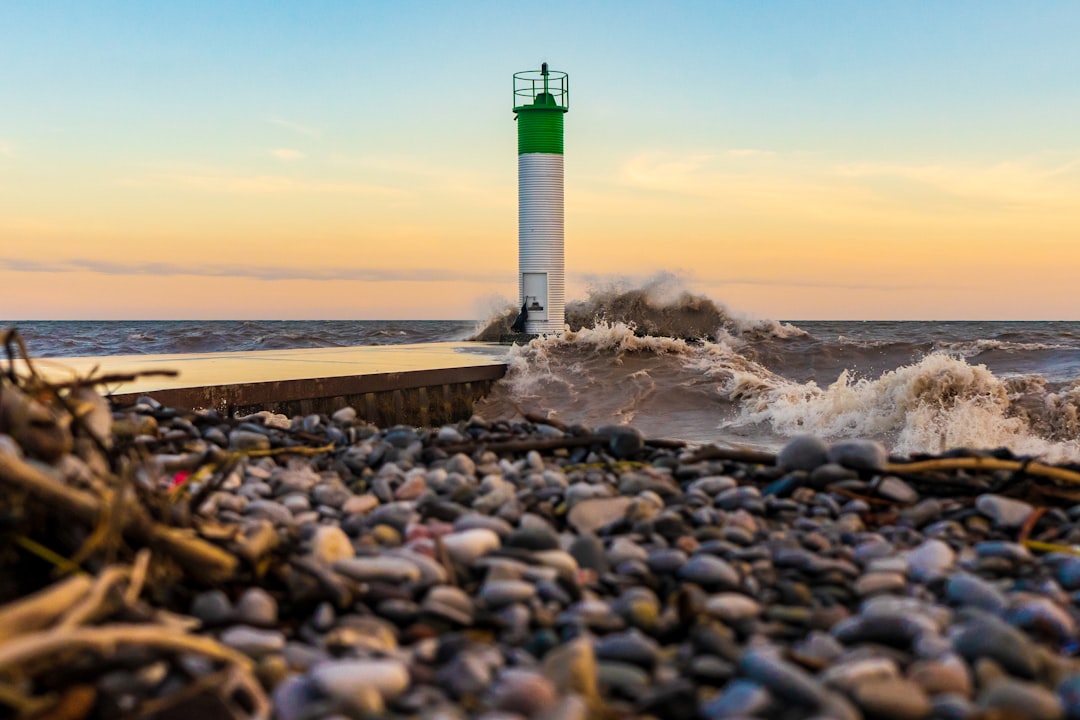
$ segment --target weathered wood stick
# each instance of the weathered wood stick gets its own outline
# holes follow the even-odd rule
[[[886,468],[887,472],[900,473],[917,473],[929,471],[967,469],[992,471],[997,470],[1019,471],[1028,475],[1045,477],[1069,483],[1080,484],[1080,473],[1036,462],[1026,462],[979,457],[967,457],[965,458],[945,458],[908,463],[891,463]]]
[[[146,517],[144,513],[125,513],[123,530],[126,535],[140,542],[148,544],[173,558],[192,577],[207,583],[219,582],[232,576],[238,565],[237,557],[185,531],[158,524]],[[95,524],[102,510],[102,502],[92,494],[69,487],[38,469],[9,454],[0,453],[0,483],[17,488],[87,524]]]
[[[437,446],[449,453],[454,453],[458,452],[471,453],[477,450],[488,450],[496,453],[505,452],[526,452],[532,450],[538,451],[597,445],[605,445],[609,442],[610,438],[604,435],[589,435],[558,438],[547,438],[532,440],[512,440],[508,441],[461,443]]]
[[[93,584],[91,577],[84,574],[78,574],[64,579],[23,598],[0,607],[0,644],[18,636],[38,631],[51,626],[62,615],[88,592]]]
[[[249,671],[253,663],[248,657],[223,645],[212,638],[187,634],[157,625],[112,624],[108,625],[41,632],[16,638],[0,646],[0,673],[59,653],[64,653],[76,650],[89,650],[104,656],[114,652],[119,646],[134,646],[153,647],[176,652],[190,652],[237,665]]]
[[[742,448],[721,448],[714,445],[708,445],[699,449],[682,461],[686,463],[693,463],[708,460],[723,460],[768,465],[774,465],[777,457],[771,453]]]

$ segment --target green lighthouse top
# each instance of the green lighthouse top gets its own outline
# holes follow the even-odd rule
[[[514,113],[526,111],[550,111],[567,112],[569,107],[569,91],[568,76],[566,72],[549,70],[546,61],[539,70],[520,71],[514,74]]]

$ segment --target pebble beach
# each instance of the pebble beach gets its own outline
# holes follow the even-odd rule
[[[490,422],[481,417],[439,428],[375,428],[346,407],[329,416],[286,417],[265,412],[240,419],[164,408],[148,397],[130,408],[112,408],[85,387],[60,408],[5,379],[0,426],[0,476],[6,525],[0,666],[8,715],[32,717],[391,718],[584,720],[590,718],[1080,718],[1080,674],[1076,626],[1080,609],[1080,506],[1075,504],[1077,468],[1040,465],[1004,452],[955,451],[933,458],[891,458],[877,442],[795,437],[776,455],[649,439],[629,425],[592,428],[536,418]]]

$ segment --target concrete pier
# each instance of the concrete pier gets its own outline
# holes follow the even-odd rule
[[[167,406],[190,409],[214,409],[229,415],[267,410],[288,415],[332,412],[346,406],[354,407],[361,418],[382,426],[398,424],[435,425],[468,418],[474,405],[506,371],[505,346],[481,343],[431,343],[425,344],[162,355],[139,355],[35,360],[35,366],[54,380],[62,380],[77,376],[133,373],[152,370],[176,370],[178,377],[147,377],[105,388],[116,406],[132,405],[140,396],[150,396]]]

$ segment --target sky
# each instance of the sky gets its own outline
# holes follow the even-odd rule
[[[1080,319],[1080,44],[1080,4],[1073,0],[1005,1],[577,2],[288,2],[0,1],[0,319],[479,319],[517,294],[517,175],[511,75],[547,63],[571,76],[565,143],[566,267],[570,300],[615,280],[633,284],[664,272],[746,316],[782,319]]]

